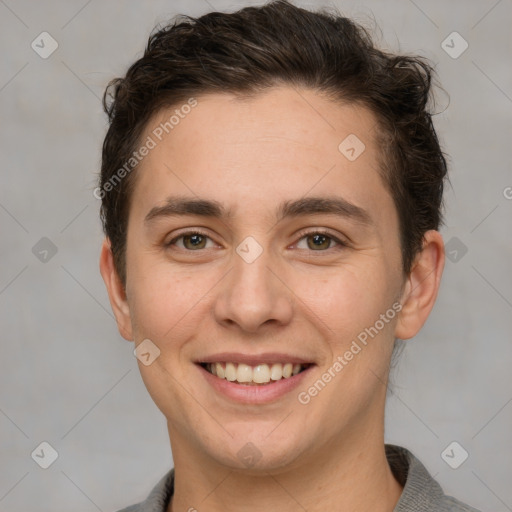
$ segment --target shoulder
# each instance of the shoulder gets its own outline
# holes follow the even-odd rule
[[[408,450],[402,447],[394,445],[386,445],[386,455],[390,466],[396,478],[403,487],[402,494],[393,512],[481,512],[471,507],[452,497],[445,494],[439,484],[430,474],[423,464]]]
[[[155,486],[151,491],[147,498],[142,502],[132,505],[117,511],[118,512],[166,512],[166,511],[174,490],[174,468],[166,473]]]
[[[445,503],[442,504],[446,508],[439,509],[443,512],[480,512],[480,511],[450,496],[445,496]]]

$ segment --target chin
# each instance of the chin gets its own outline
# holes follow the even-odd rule
[[[230,470],[255,475],[267,475],[271,473],[277,474],[302,464],[300,460],[308,450],[304,445],[306,441],[300,432],[293,433],[286,431],[279,436],[270,434],[271,429],[265,428],[260,432],[254,431],[250,434],[239,432],[232,438],[225,436],[222,441],[212,438],[211,444],[207,446],[203,445],[203,449],[212,460]]]

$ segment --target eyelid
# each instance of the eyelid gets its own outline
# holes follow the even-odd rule
[[[174,244],[178,240],[188,235],[200,235],[213,241],[214,241],[211,235],[200,228],[195,228],[191,229],[183,228],[188,230],[179,233],[174,235],[172,239],[164,243],[166,247]],[[196,251],[187,251],[190,252],[198,252]]]
[[[309,235],[314,235],[318,234],[326,236],[331,239],[335,241],[339,246],[344,247],[349,247],[349,242],[345,237],[332,233],[329,229],[325,228],[307,228],[302,230],[296,235],[299,239],[294,243],[296,244],[304,238]],[[333,247],[323,251],[310,251],[320,253],[329,251],[332,249],[336,249]]]
[[[338,248],[348,247],[349,243],[344,237],[333,234],[331,231],[325,228],[305,228],[296,234],[297,239],[295,245],[307,236],[319,234],[326,236],[335,242],[336,242]],[[216,243],[210,235],[204,230],[200,228],[189,229],[183,228],[187,230],[177,234],[168,242],[163,245],[167,246],[171,246],[178,240],[188,235],[200,235],[211,240]],[[312,251],[320,253],[329,251],[337,247],[332,247],[326,250]],[[188,252],[199,252],[202,250],[195,251],[184,249]]]

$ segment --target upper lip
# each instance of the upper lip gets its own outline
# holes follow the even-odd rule
[[[274,352],[270,352],[259,354],[252,354],[254,355],[232,352],[228,353],[226,352],[209,355],[196,361],[198,363],[214,363],[229,362],[246,364],[250,366],[255,366],[259,364],[289,363],[296,364],[314,364],[312,360],[303,357],[287,354]]]

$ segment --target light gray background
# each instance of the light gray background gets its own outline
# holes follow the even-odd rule
[[[196,16],[211,10],[232,10],[253,3],[218,0],[162,1],[28,1],[0,0],[0,126],[1,162],[0,215],[1,251],[0,284],[1,349],[0,356],[0,511],[110,511],[143,499],[172,463],[165,421],[143,386],[130,343],[119,337],[97,266],[102,235],[98,215],[99,201],[92,196],[106,122],[99,101],[106,83],[141,55],[152,27],[180,12]],[[511,233],[512,191],[511,154],[512,131],[511,0],[453,1],[333,1],[345,13],[369,25],[371,15],[382,29],[381,44],[390,49],[418,53],[433,60],[450,99],[440,94],[436,125],[450,159],[452,187],[447,189],[447,222],[442,231],[447,242],[455,236],[469,249],[456,263],[448,260],[438,302],[422,333],[409,343],[393,376],[396,394],[389,399],[386,422],[386,440],[410,448],[450,493],[488,512],[512,510],[512,414],[511,345],[512,311]],[[30,453],[44,440],[58,451],[58,459],[45,471],[34,462]],[[469,458],[455,471],[439,455],[454,440],[469,452]],[[458,31],[470,46],[457,60],[450,57],[440,44],[452,31]],[[48,59],[42,59],[31,47],[31,42],[45,30],[60,44]],[[44,236],[57,246],[58,253],[45,263],[36,258],[31,248]],[[321,1],[297,3],[308,8],[330,4]]]

